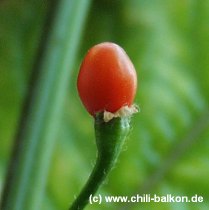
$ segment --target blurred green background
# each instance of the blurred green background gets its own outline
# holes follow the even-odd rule
[[[93,0],[83,31],[79,54],[76,59],[72,74],[65,105],[48,178],[48,182],[45,196],[42,205],[42,210],[65,210],[84,184],[94,164],[96,155],[96,147],[94,139],[93,120],[84,109],[77,94],[76,81],[80,63],[86,52],[91,46],[100,42],[109,41],[117,43],[123,47],[135,65],[138,74],[139,86],[135,102],[140,106],[141,112],[133,117],[132,130],[116,168],[111,173],[105,185],[100,188],[99,192],[104,195],[131,195],[147,193],[162,195],[169,194],[191,196],[197,194],[204,197],[204,203],[162,203],[112,204],[88,205],[87,210],[105,209],[126,210],[146,209],[185,210],[206,210],[209,206],[209,1],[205,0],[120,0]],[[29,84],[29,78],[39,42],[48,5],[48,1],[19,1],[9,0],[0,2],[0,188],[2,189],[3,183],[22,106]]]

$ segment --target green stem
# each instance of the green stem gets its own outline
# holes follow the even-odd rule
[[[110,171],[114,166],[121,151],[122,147],[130,128],[129,124],[130,118],[115,118],[108,122],[104,122],[103,118],[103,114],[98,114],[95,119],[95,130],[96,142],[98,151],[98,155],[96,164],[86,184],[79,195],[76,199],[72,205],[69,210],[82,210],[87,204],[89,200],[90,195],[94,195],[99,187],[103,182]]]
[[[49,30],[43,32],[43,41],[41,44],[41,52],[36,61],[33,72],[33,83],[29,90],[27,101],[23,110],[18,130],[18,134],[15,142],[13,155],[11,161],[1,201],[0,210],[36,210],[41,209],[41,203],[47,179],[48,171],[58,128],[59,128],[60,120],[67,91],[71,72],[77,51],[81,33],[90,2],[90,0],[55,0],[48,2],[50,6],[53,2],[53,7],[49,10],[48,21],[46,26]],[[36,78],[34,82],[34,77]]]

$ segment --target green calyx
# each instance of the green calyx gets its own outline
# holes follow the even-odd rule
[[[78,196],[73,203],[69,210],[82,210],[88,204],[90,195],[94,195],[99,187],[103,182],[108,174],[114,166],[121,151],[126,137],[129,132],[130,128],[130,117],[118,117],[113,119],[108,122],[104,122],[103,113],[98,113],[95,118],[95,133],[97,149],[98,149],[97,160],[93,170],[86,184]]]

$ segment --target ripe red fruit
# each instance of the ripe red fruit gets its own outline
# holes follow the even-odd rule
[[[78,77],[77,84],[79,95],[84,105],[89,113],[94,116],[98,112],[106,110],[113,113],[120,109],[121,107],[126,105],[129,106],[132,104],[136,92],[137,84],[137,78],[135,69],[132,63],[127,55],[123,49],[119,45],[112,43],[107,42],[96,45],[89,50],[83,61],[81,65],[80,70]]]

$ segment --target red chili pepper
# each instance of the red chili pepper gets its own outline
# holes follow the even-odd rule
[[[107,42],[96,45],[89,50],[80,68],[77,84],[80,97],[88,112],[95,117],[95,124],[94,124],[97,149],[98,149],[96,164],[86,184],[72,204],[69,210],[82,210],[88,203],[90,197],[95,194],[100,185],[104,182],[105,178],[114,166],[121,151],[125,140],[130,130],[130,122],[132,114],[138,112],[137,107],[132,104],[136,92],[137,84],[137,76],[133,65],[124,50],[116,44]]]
[[[134,99],[136,91],[137,85],[137,78],[135,69],[132,63],[129,58],[125,52],[121,47],[116,44],[108,42],[107,42],[96,45],[89,50],[83,61],[81,65],[80,70],[78,77],[77,86],[80,97],[84,105],[89,113],[94,116],[99,112],[104,111],[115,112],[125,105],[130,106]]]

